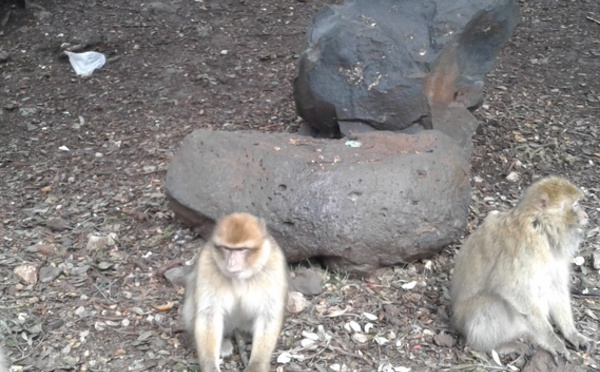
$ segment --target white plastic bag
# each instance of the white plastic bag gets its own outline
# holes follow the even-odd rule
[[[106,58],[104,54],[97,52],[92,51],[88,52],[78,53],[67,51],[65,52],[69,58],[70,63],[73,68],[78,76],[86,77],[91,75],[95,69],[101,68],[106,62]]]

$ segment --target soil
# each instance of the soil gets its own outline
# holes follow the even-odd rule
[[[184,288],[164,277],[165,268],[191,261],[200,243],[193,232],[174,219],[162,193],[165,170],[184,136],[197,128],[296,132],[301,122],[295,112],[291,87],[297,57],[305,47],[305,36],[312,17],[327,3],[322,0],[293,1],[259,0],[178,0],[158,2],[129,1],[5,0],[0,3],[0,335],[17,371],[197,371],[197,362],[177,315]],[[574,267],[574,311],[579,330],[597,341],[600,315],[598,260],[593,258],[599,244],[600,149],[598,119],[600,115],[600,3],[596,0],[521,1],[523,20],[486,80],[486,103],[475,113],[482,122],[474,139],[472,162],[473,200],[467,235],[490,210],[510,207],[533,179],[550,173],[564,175],[585,189],[591,228],[581,253],[584,260]],[[490,357],[463,348],[447,324],[448,280],[459,241],[433,258],[379,271],[364,279],[325,271],[324,293],[310,298],[310,307],[287,318],[272,365],[276,371],[394,371],[479,370],[512,370],[524,360],[501,359],[502,367]],[[77,78],[62,51],[98,51],[107,54],[107,65],[88,78]],[[588,355],[574,352],[570,370],[598,370],[598,351]],[[241,370],[238,350],[222,365],[225,371]],[[533,358],[526,368],[556,368],[535,366]]]

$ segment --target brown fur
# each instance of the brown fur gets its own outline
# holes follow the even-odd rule
[[[243,213],[235,213],[224,217],[217,223],[214,235],[220,243],[223,239],[230,248],[258,248],[264,240],[264,236],[266,232],[259,219],[249,214]]]
[[[267,231],[263,222],[252,215],[236,213],[225,217],[218,222],[211,238],[201,250],[193,272],[188,279],[183,310],[183,315],[185,326],[195,340],[200,365],[203,372],[212,372],[219,371],[218,361],[219,355],[226,356],[231,353],[231,344],[227,339],[235,329],[251,333],[253,346],[246,372],[265,372],[270,370],[270,359],[275,348],[283,321],[285,303],[287,296],[287,266],[284,253]],[[228,272],[227,256],[241,253],[246,267],[240,272]]]
[[[456,258],[454,273],[451,282],[451,305],[453,326],[465,339],[468,346],[481,351],[495,350],[502,353],[527,350],[526,346],[516,341],[523,336],[551,353],[555,358],[558,354],[569,356],[564,342],[555,334],[550,321],[554,320],[563,335],[575,348],[584,347],[589,351],[595,344],[575,330],[570,303],[570,265],[584,234],[582,229],[587,223],[587,216],[577,203],[584,195],[579,189],[567,180],[559,177],[547,177],[530,186],[516,207],[504,212],[492,212],[478,229],[467,238]]]

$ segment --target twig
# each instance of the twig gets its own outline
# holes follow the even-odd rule
[[[176,260],[171,262],[157,269],[156,274],[159,276],[163,276],[165,272],[171,269],[178,267],[185,266],[185,264],[182,260],[178,259]]]
[[[326,348],[328,348],[331,352],[342,354],[346,356],[360,359],[367,363],[372,363],[363,355],[357,354],[350,352],[347,351],[339,347],[327,344]]]
[[[1,26],[4,27],[5,27],[9,20],[12,13],[10,10],[9,10],[3,18],[0,23]]]
[[[593,18],[590,16],[586,16],[586,19],[599,25],[600,25],[600,20],[598,20],[594,18]]]

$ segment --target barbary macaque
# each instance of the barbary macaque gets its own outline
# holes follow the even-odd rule
[[[267,230],[264,221],[252,215],[244,213],[236,213],[225,216],[217,222],[211,237],[202,248],[193,271],[188,279],[182,313],[185,327],[194,338],[200,366],[202,372],[220,372],[219,357],[229,356],[234,349],[229,338],[235,329],[252,334],[252,348],[246,372],[265,372],[270,370],[270,360],[276,346],[283,321],[288,288],[287,264],[283,251]]]
[[[577,350],[582,348],[588,353],[595,347],[595,343],[577,331],[574,323],[570,301],[570,267],[583,237],[583,227],[588,224],[588,216],[579,204],[584,195],[581,190],[564,178],[551,176],[542,179],[531,185],[515,207],[507,211],[490,213],[480,227],[467,238],[457,256],[451,284],[451,321],[454,328],[465,338],[467,346],[479,351],[488,352],[493,349],[501,354],[530,352],[529,346],[518,339],[523,338],[548,351],[558,364],[558,355],[570,358],[565,344],[554,331],[551,321],[555,323],[565,339]]]

